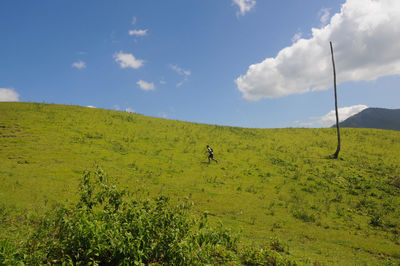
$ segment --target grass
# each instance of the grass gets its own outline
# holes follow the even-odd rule
[[[136,114],[90,108],[32,103],[0,103],[0,208],[0,236],[17,244],[33,229],[35,219],[57,202],[74,203],[78,200],[77,187],[83,172],[98,165],[119,181],[119,186],[144,197],[167,195],[172,201],[187,198],[194,203],[194,211],[200,214],[207,211],[212,222],[219,222],[241,233],[244,244],[263,245],[272,238],[278,238],[294,259],[305,264],[338,264],[342,265],[400,263],[400,185],[400,132],[384,130],[342,128],[342,149],[339,160],[326,159],[336,150],[336,129],[250,129],[190,123],[147,117]],[[213,148],[219,163],[207,163],[206,144]]]

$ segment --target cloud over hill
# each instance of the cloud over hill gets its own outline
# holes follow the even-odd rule
[[[333,41],[338,78],[338,83],[349,81],[370,81],[384,76],[400,74],[400,26],[400,0],[347,0],[342,6],[340,12],[334,15],[326,26],[312,29],[312,37],[308,39],[300,38],[292,45],[283,49],[273,58],[267,58],[261,62],[250,65],[246,74],[242,75],[235,80],[238,89],[246,100],[258,100],[262,98],[275,98],[317,90],[325,90],[332,86],[332,70],[329,46],[329,41]]]
[[[0,102],[12,102],[19,101],[19,95],[14,89],[10,88],[0,88]]]
[[[339,115],[339,122],[341,122],[369,107],[365,105],[353,105],[355,106],[343,107],[338,109]],[[331,110],[330,112],[320,118],[318,122],[321,126],[325,127],[329,127],[336,124],[336,114],[335,110]]]

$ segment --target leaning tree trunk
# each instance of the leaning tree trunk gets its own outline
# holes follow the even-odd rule
[[[336,79],[336,74],[334,56],[333,51],[332,42],[330,42],[330,46],[332,58],[333,67],[334,83],[334,88],[335,102],[336,120],[337,133],[338,141],[337,149],[335,153],[331,156],[335,159],[337,159],[339,154],[341,145],[340,136],[339,118],[338,113],[337,98]]]

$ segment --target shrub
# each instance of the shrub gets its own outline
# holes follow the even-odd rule
[[[263,247],[265,248],[258,248],[260,249],[252,248],[246,248],[241,257],[241,261],[240,262],[245,265],[298,265],[294,262],[284,257],[283,255],[276,251],[272,250],[267,247]]]
[[[275,237],[271,237],[273,238],[270,238],[269,245],[271,249],[276,251],[279,252],[284,252],[288,253],[288,247],[280,241],[281,240]]]
[[[307,210],[301,209],[294,209],[292,213],[293,217],[294,217],[305,222],[315,222],[316,219],[314,214],[312,212],[311,214],[306,211]]]
[[[400,188],[400,176],[395,178],[394,177],[391,181],[391,184],[396,187],[399,188]]]
[[[18,251],[17,247],[11,242],[5,239],[0,239],[0,264],[3,265],[16,265],[21,258]]]
[[[374,226],[375,227],[381,227],[383,223],[382,219],[380,215],[375,213],[376,214],[373,214],[370,220],[370,225]]]
[[[161,196],[153,200],[127,200],[127,193],[119,189],[99,167],[95,172],[86,172],[83,176],[80,186],[80,201],[72,207],[57,207],[45,215],[40,221],[38,226],[27,242],[24,250],[19,250],[19,254],[15,254],[15,249],[10,246],[2,245],[10,251],[3,254],[14,253],[10,256],[0,256],[4,263],[5,258],[18,259],[29,265],[52,264],[71,264],[76,265],[99,264],[115,265],[146,264],[186,265],[197,264],[229,264],[276,265],[286,262],[282,255],[268,248],[264,249],[246,248],[238,251],[238,236],[222,226],[213,227],[208,224],[207,213],[197,219],[189,213],[191,204],[187,200],[176,206],[172,206],[167,197]],[[279,243],[272,247],[278,251],[282,250]]]

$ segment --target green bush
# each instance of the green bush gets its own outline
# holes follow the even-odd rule
[[[305,222],[315,222],[316,220],[315,215],[312,213],[310,213],[303,209],[294,209],[292,213],[294,217]]]
[[[20,260],[20,255],[16,246],[11,242],[5,239],[0,239],[0,265],[17,265],[19,260]]]
[[[383,222],[380,215],[375,213],[376,214],[373,214],[370,220],[370,225],[374,226],[375,227],[381,227],[383,223]]]
[[[284,250],[274,245],[274,251],[269,248],[260,249],[252,248],[238,249],[238,237],[229,230],[220,225],[216,227],[209,226],[206,213],[199,219],[190,214],[190,203],[186,201],[177,206],[172,206],[167,197],[162,196],[152,200],[128,200],[126,191],[118,189],[99,167],[95,172],[86,172],[83,176],[80,186],[80,201],[72,207],[56,207],[41,219],[36,229],[27,242],[24,249],[17,250],[7,242],[2,242],[0,258],[0,263],[20,261],[30,265],[51,264],[62,264],[85,265],[89,264],[126,265],[160,264],[173,265],[214,264],[280,265],[290,263],[278,251]]]
[[[298,265],[294,262],[289,260],[276,251],[272,250],[267,247],[258,249],[254,248],[249,248],[244,251],[241,257],[241,263],[245,265]]]

